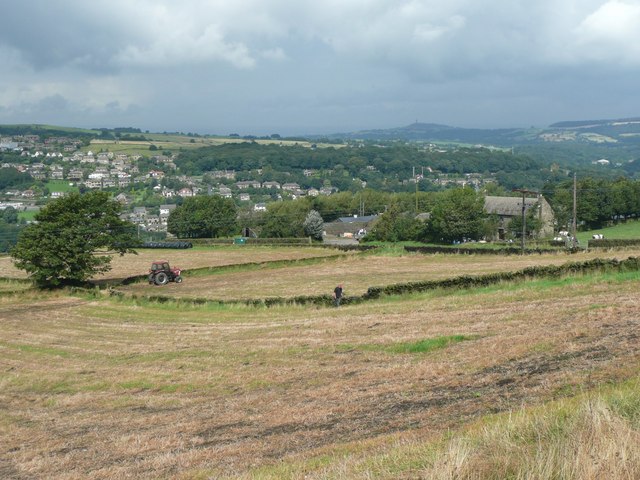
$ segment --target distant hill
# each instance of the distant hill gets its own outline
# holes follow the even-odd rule
[[[634,118],[612,120],[595,120],[573,121],[565,121],[552,124],[549,128],[591,128],[609,126],[613,125],[618,126],[626,124],[640,124],[640,117],[636,117]]]
[[[367,130],[338,135],[344,138],[371,140],[394,140],[417,141],[447,142],[468,144],[489,143],[497,145],[510,145],[515,142],[519,142],[521,137],[527,136],[531,133],[518,128],[494,129],[470,129],[430,123],[416,123],[403,127],[387,129]]]
[[[337,138],[387,141],[392,140],[417,141],[441,143],[452,143],[492,145],[506,147],[521,145],[550,144],[633,145],[640,145],[640,117],[632,118],[605,120],[565,121],[555,123],[545,128],[470,129],[430,123],[415,123],[403,127],[386,129],[368,130],[332,135]]]
[[[601,149],[618,151],[620,158],[628,159],[640,157],[640,117],[615,119],[561,121],[544,128],[512,128],[492,129],[464,128],[433,123],[415,123],[398,128],[366,130],[328,135],[309,135],[306,139],[321,141],[363,140],[374,141],[398,141],[421,142],[470,146],[480,145],[506,148],[517,147],[550,147],[557,148],[597,150],[600,154],[608,156],[608,152],[600,153]],[[0,135],[20,135],[31,134],[69,136],[77,136],[102,139],[157,140],[158,135],[177,137],[183,137],[188,141],[205,138],[218,138],[217,136],[176,133],[150,134],[131,127],[106,129],[108,128],[82,129],[45,125],[0,125]],[[285,140],[302,141],[301,137],[293,139],[249,136],[242,139],[251,140],[257,139],[281,142]]]

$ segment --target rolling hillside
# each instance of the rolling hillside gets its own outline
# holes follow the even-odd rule
[[[545,128],[519,128],[485,129],[462,128],[431,123],[415,123],[399,128],[367,130],[335,135],[353,139],[378,140],[397,140],[494,145],[499,146],[508,146],[553,143],[551,144],[577,144],[618,146],[629,145],[640,146],[640,118],[576,121],[566,121],[555,123]]]

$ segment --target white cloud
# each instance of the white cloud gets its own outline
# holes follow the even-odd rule
[[[194,35],[186,29],[174,29],[168,32],[159,34],[147,44],[139,45],[129,45],[114,56],[114,64],[122,66],[156,66],[169,67],[192,63],[200,63],[218,60],[227,62],[238,68],[251,68],[255,66],[255,61],[244,43],[226,41],[216,25],[208,25],[200,35]]]
[[[593,61],[599,61],[640,66],[640,3],[617,0],[610,0],[602,5],[592,13],[585,18],[575,30],[575,45],[579,52],[580,58]]]

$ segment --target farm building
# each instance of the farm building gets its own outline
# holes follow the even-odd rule
[[[356,216],[342,217],[338,218],[336,221],[324,224],[324,229],[327,235],[346,237],[356,236],[361,232],[366,232],[372,224],[378,217],[378,215],[360,216],[354,215]]]
[[[485,196],[485,209],[488,214],[497,216],[499,220],[498,229],[496,237],[504,240],[508,224],[513,218],[522,218],[523,201],[523,197],[507,197]],[[555,218],[552,208],[546,200],[541,195],[536,198],[524,198],[525,215],[529,215],[532,209],[536,209],[538,218],[541,220],[542,224],[539,234],[540,237],[549,237],[553,235]]]

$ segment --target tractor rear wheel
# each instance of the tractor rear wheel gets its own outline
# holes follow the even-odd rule
[[[158,285],[165,285],[168,281],[168,276],[165,272],[160,272],[155,275],[155,284]]]

